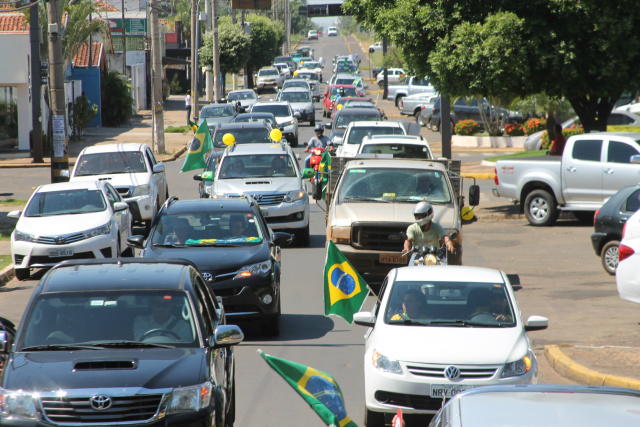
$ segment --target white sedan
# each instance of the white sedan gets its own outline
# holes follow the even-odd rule
[[[538,372],[537,360],[525,331],[545,329],[548,325],[548,319],[533,315],[525,326],[510,283],[505,273],[492,269],[462,266],[429,266],[425,267],[405,267],[392,270],[384,281],[380,294],[381,302],[377,303],[372,312],[361,312],[354,315],[354,323],[371,328],[367,330],[364,360],[365,395],[365,423],[366,427],[383,426],[400,407],[405,414],[436,414],[444,400],[463,390],[484,385],[529,384],[537,382]]]
[[[11,248],[17,280],[25,280],[30,278],[30,268],[46,268],[68,259],[119,257],[123,251],[128,251],[127,240],[131,234],[132,219],[128,206],[110,183],[103,181],[80,181],[43,185],[37,188],[27,204],[24,212],[14,210],[7,215],[18,220],[16,227],[11,236]]]
[[[619,263],[616,272],[616,280],[619,296],[623,299],[633,302],[640,303],[640,211],[636,211],[627,221],[623,229],[623,234],[618,251]]]

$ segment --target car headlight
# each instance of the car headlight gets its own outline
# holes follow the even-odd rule
[[[501,377],[505,378],[506,377],[521,376],[527,373],[531,369],[532,365],[532,358],[528,355],[520,359],[510,363],[505,364],[504,368],[502,372]]]
[[[374,351],[372,358],[372,364],[379,370],[386,372],[398,374],[402,374],[402,369],[400,365],[399,361],[391,359],[385,356],[378,352]]]
[[[240,268],[234,279],[237,279],[251,277],[256,275],[265,276],[269,273],[271,269],[271,265],[269,261],[258,263],[246,266]]]
[[[293,191],[286,194],[283,200],[285,202],[291,203],[302,199],[304,198],[305,192],[303,191]]]
[[[292,120],[284,122],[280,125],[283,126],[290,126],[294,124],[294,121]]]
[[[335,244],[350,244],[351,227],[347,226],[335,226],[331,228],[331,237]]]
[[[111,232],[111,224],[110,222],[102,226],[92,229],[83,232],[85,238],[98,237],[96,236],[105,235],[109,235]]]
[[[132,194],[133,197],[140,196],[149,195],[151,192],[151,186],[148,184],[143,184],[145,185],[141,185],[134,187]]]
[[[197,411],[208,406],[209,406],[213,388],[212,382],[206,382],[199,385],[179,388],[175,388],[172,393],[171,399],[167,406],[167,414],[193,411]]]
[[[20,232],[17,230],[15,230],[14,237],[15,241],[34,242],[37,240],[35,235],[33,235],[26,233]]]
[[[0,395],[0,412],[4,415],[19,418],[37,419],[37,414],[35,400],[33,395],[29,393],[18,392],[14,393],[6,392]]]

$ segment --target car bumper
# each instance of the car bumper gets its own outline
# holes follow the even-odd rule
[[[133,221],[143,221],[152,220],[154,216],[154,212],[153,199],[152,195],[146,195],[142,196],[131,197],[123,200],[128,204],[130,212],[131,212]]]
[[[306,228],[309,224],[309,208],[308,197],[304,199],[291,203],[283,203],[273,206],[261,206],[260,209],[269,227],[273,230],[292,230]]]
[[[274,277],[274,271],[268,276],[259,276],[247,278],[219,280],[211,281],[207,282],[216,295],[221,297],[225,312],[227,318],[231,321],[259,320],[277,314],[278,310],[278,303],[280,296],[278,278]],[[266,295],[270,295],[273,300],[269,303],[265,303],[263,299]]]
[[[32,268],[51,267],[63,261],[73,259],[109,258],[116,255],[114,252],[117,240],[111,235],[103,235],[79,241],[66,245],[50,245],[38,243],[22,242],[12,241],[12,252],[15,268],[22,269]],[[50,250],[64,250],[67,249],[73,249],[73,256],[50,257]]]
[[[616,282],[619,295],[622,299],[637,303],[640,303],[640,267],[640,255],[638,252],[640,249],[639,245],[633,244],[622,242],[636,251],[636,253],[621,261],[616,270]]]
[[[257,86],[259,90],[260,89],[271,88],[275,88],[277,85],[278,84],[274,81],[272,82],[258,82]]]
[[[607,235],[604,233],[600,233],[596,232],[591,235],[591,237],[592,245],[597,256],[600,256],[600,252],[602,247],[602,242],[606,239]]]
[[[297,111],[300,113],[301,117],[299,120],[305,121],[309,121],[314,115],[315,111]]]

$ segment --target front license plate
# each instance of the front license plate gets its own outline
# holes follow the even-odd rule
[[[269,217],[269,210],[264,208],[260,208],[261,214],[262,212],[263,217]]]
[[[409,260],[409,257],[395,254],[380,254],[379,257],[379,262],[383,264],[402,264],[407,265]]]
[[[70,248],[66,249],[62,249],[50,250],[49,252],[49,256],[50,258],[63,257],[68,257],[73,256],[74,252],[73,253],[73,248]]]
[[[445,385],[431,384],[430,397],[433,398],[450,398],[463,391],[473,387],[469,385]]]

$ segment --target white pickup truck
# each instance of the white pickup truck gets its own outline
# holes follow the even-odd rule
[[[552,225],[558,217],[560,211],[570,211],[580,219],[588,220],[593,218],[593,213],[601,207],[605,201],[623,187],[640,182],[640,164],[640,157],[631,157],[640,155],[640,133],[623,133],[604,132],[571,136],[567,141],[562,156],[547,156],[502,160],[496,161],[494,196],[509,198],[520,204],[530,224],[536,226],[545,226]]]
[[[387,95],[387,99],[393,99],[397,108],[399,106],[399,102],[403,97],[415,94],[428,92],[432,92],[435,94],[436,91],[427,78],[410,77],[406,80],[406,84],[392,85],[388,85]]]

